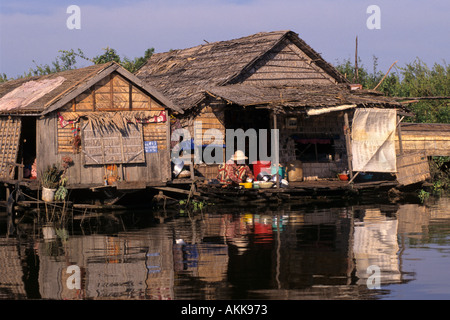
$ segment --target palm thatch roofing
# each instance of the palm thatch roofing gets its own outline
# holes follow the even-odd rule
[[[91,86],[113,72],[117,72],[134,83],[157,99],[164,105],[178,112],[183,111],[165,97],[154,88],[144,83],[134,75],[123,68],[115,62],[110,62],[104,64],[94,65],[78,69],[69,70],[48,75],[28,77],[8,81],[0,84],[0,114],[17,115],[44,115],[61,107],[86,90]]]
[[[197,105],[209,95],[224,99],[229,102],[244,106],[251,105],[264,105],[268,107],[279,105],[286,107],[327,107],[339,105],[344,103],[357,104],[379,104],[400,107],[400,104],[377,93],[350,89],[348,80],[292,31],[276,31],[259,33],[238,39],[204,44],[196,47],[155,54],[136,72],[137,76],[145,82],[155,87],[184,110],[189,109]],[[251,70],[257,68],[257,63],[268,56],[269,52],[284,41],[289,41],[295,45],[310,59],[310,63],[324,71],[332,80],[325,86],[322,82],[315,85],[290,87],[251,85],[242,83],[242,75]]]
[[[236,85],[220,86],[213,87],[205,91],[209,94],[216,97],[220,97],[228,102],[240,105],[244,107],[249,106],[266,106],[269,108],[296,108],[300,107],[318,109],[327,108],[335,106],[348,105],[356,106],[361,105],[370,106],[374,104],[379,105],[391,105],[392,101],[378,93],[360,90],[354,91],[350,91],[346,84],[332,84],[325,86],[308,85],[293,87],[278,87],[274,86],[268,87],[260,87],[237,84]]]

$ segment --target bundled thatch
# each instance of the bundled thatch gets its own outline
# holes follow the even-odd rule
[[[271,107],[286,107],[290,108],[303,107],[313,107],[317,108],[351,104],[368,105],[374,104],[381,105],[392,105],[393,101],[381,95],[369,95],[358,92],[353,92],[347,89],[345,85],[335,85],[321,86],[307,85],[299,87],[263,87],[235,84],[237,85],[219,86],[213,87],[207,90],[209,94],[223,99],[229,102],[243,106],[253,106],[257,105]]]
[[[123,132],[127,132],[129,123],[136,125],[141,120],[143,120],[158,116],[162,111],[125,111],[123,112],[62,112],[61,115],[64,120],[69,121],[77,121],[81,118],[86,118],[90,127],[94,131],[106,132],[116,130]]]
[[[43,76],[29,77],[5,82],[0,84],[0,114],[12,114],[16,115],[31,114],[33,115],[46,114],[60,108],[101,80],[113,72],[116,72],[123,76],[151,95],[162,104],[179,112],[183,112],[179,108],[154,88],[144,83],[134,75],[114,62],[109,62],[104,64],[88,66],[83,68],[65,71]]]
[[[278,31],[274,32],[264,32],[233,40],[210,43],[187,49],[155,54],[147,62],[135,75],[156,88],[185,110],[196,106],[209,94],[240,105],[281,105],[285,107],[305,106],[314,107],[323,107],[348,103],[367,104],[376,103],[400,105],[383,97],[371,95],[361,91],[356,94],[350,90],[347,79],[292,31]],[[256,79],[248,81],[257,70],[268,65],[274,66],[273,58],[278,56],[277,69],[282,70],[281,64],[290,64],[285,70],[298,70],[296,71],[264,71],[265,83]],[[280,84],[291,81],[298,86],[280,87]],[[293,79],[293,72],[303,72],[302,76],[294,75],[298,78]],[[283,48],[289,48],[282,52]]]
[[[13,113],[17,114],[32,113],[40,113],[50,104],[62,96],[67,94],[78,87],[82,85],[90,78],[110,65],[110,64],[95,65],[75,70],[70,70],[42,76],[27,77],[8,81],[0,84],[0,113]],[[7,96],[15,91],[14,107],[10,108],[12,100]],[[54,86],[42,86],[46,83],[54,83]],[[40,89],[38,92],[34,88]],[[39,98],[35,99],[36,95]],[[52,90],[47,90],[49,88]]]

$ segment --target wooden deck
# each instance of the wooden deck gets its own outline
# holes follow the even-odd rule
[[[377,191],[386,191],[399,185],[396,181],[375,181],[360,183],[353,183],[349,184],[347,181],[331,180],[320,180],[316,181],[291,182],[288,187],[273,188],[265,189],[247,189],[228,187],[217,185],[198,184],[195,196],[211,200],[220,201],[241,202],[254,201],[258,202],[284,200],[338,199],[342,199],[350,197],[356,197],[366,192]]]

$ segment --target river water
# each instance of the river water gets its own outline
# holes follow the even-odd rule
[[[105,217],[88,217],[83,220],[74,220],[69,229],[58,229],[56,238],[44,240],[40,228],[29,222],[23,228],[19,236],[7,237],[5,221],[0,222],[0,300],[10,299],[19,300],[41,299],[62,300],[72,299],[121,300],[315,300],[444,299],[450,299],[450,197],[431,199],[426,203],[394,204],[313,205],[287,204],[276,207],[210,207],[194,213],[182,212],[172,217],[166,212],[157,212],[158,220],[152,212],[121,212]]]

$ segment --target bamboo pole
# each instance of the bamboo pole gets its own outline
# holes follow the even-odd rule
[[[381,84],[385,79],[394,65],[398,62],[398,60],[394,62],[390,67],[384,76],[373,90],[376,90]]]
[[[356,37],[355,52],[355,73],[354,82],[357,83],[359,82],[359,78],[358,61],[358,37]]]

